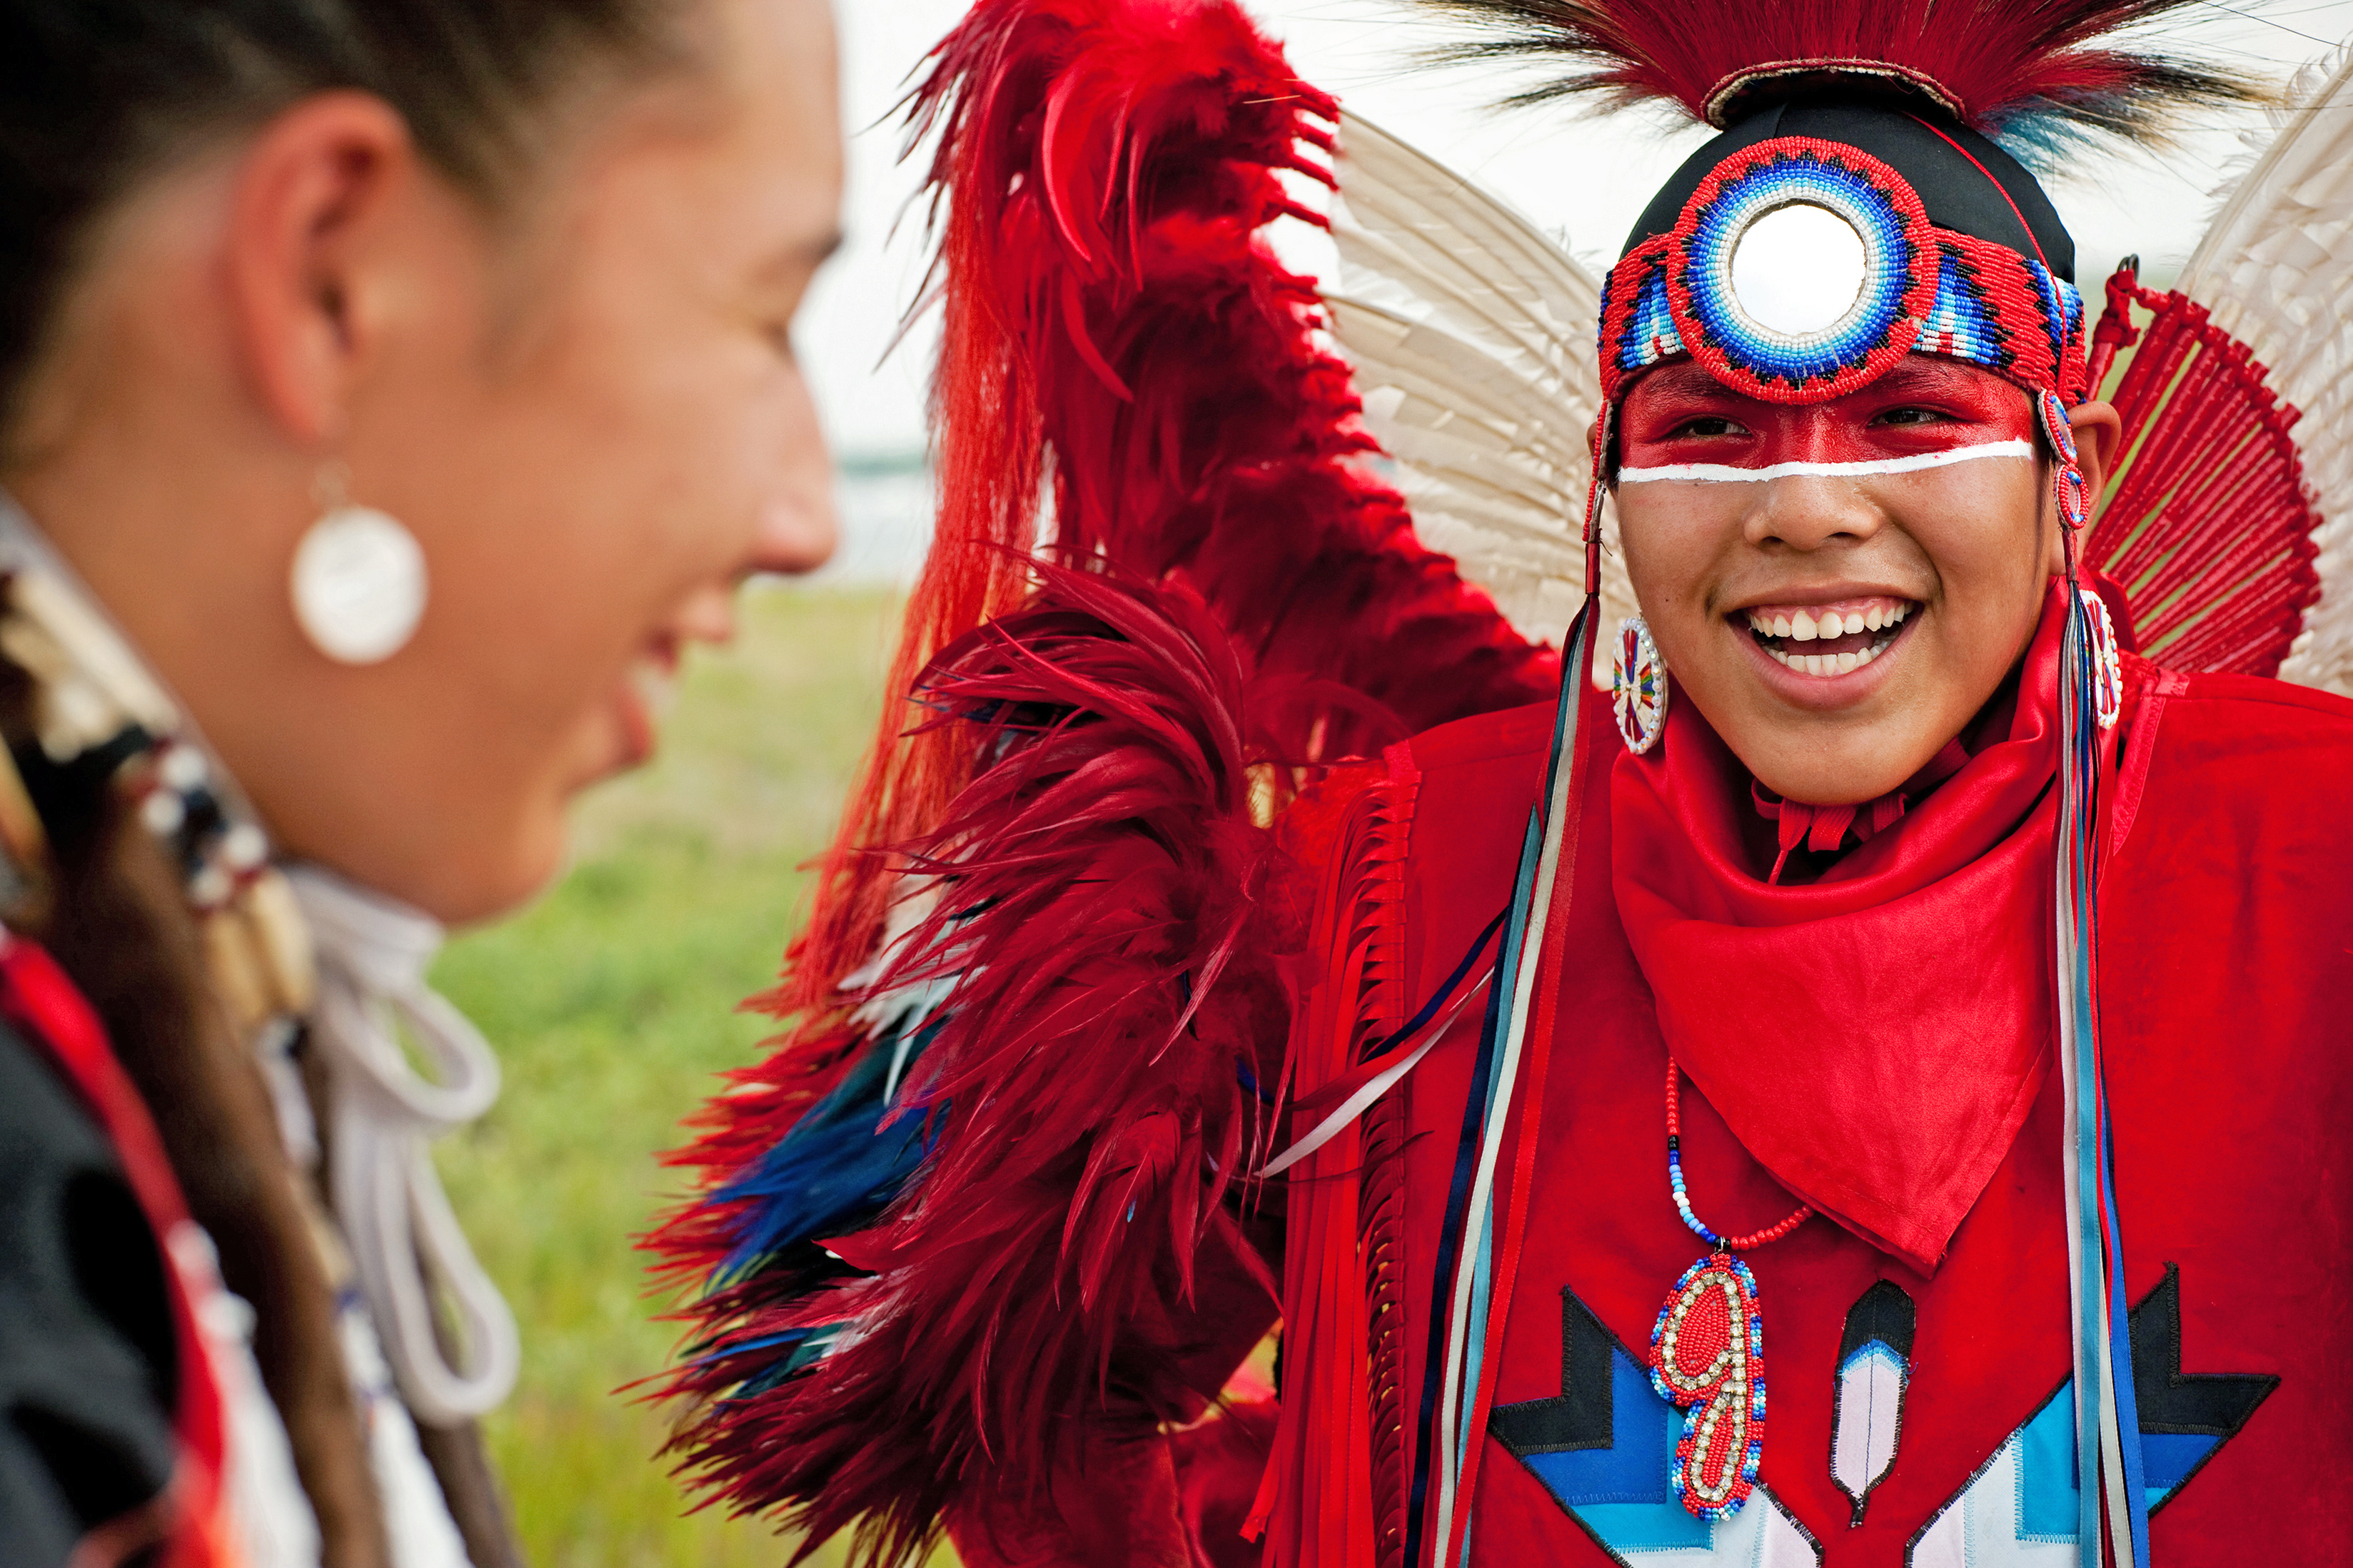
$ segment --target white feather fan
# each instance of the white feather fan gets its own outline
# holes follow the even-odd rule
[[[1494,197],[1364,120],[1344,115],[1332,225],[1340,257],[1340,286],[1324,295],[1336,339],[1354,367],[1369,428],[1391,456],[1423,543],[1451,555],[1524,634],[1557,645],[1582,596],[1579,533],[1589,477],[1588,428],[1600,402],[1596,362],[1599,282],[1566,250]],[[1614,548],[1605,552],[1601,647],[1620,616],[1635,613],[1633,597]]]
[[[2284,106],[2273,112],[2273,137],[2227,198],[2177,287],[2211,310],[2214,323],[2238,339],[2270,370],[2270,384],[2304,414],[2291,431],[2321,523],[2315,534],[2322,594],[2278,674],[2284,679],[2353,696],[2353,49],[2299,72]]]

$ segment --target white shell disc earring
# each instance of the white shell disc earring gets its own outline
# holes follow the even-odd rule
[[[414,536],[392,516],[375,509],[350,504],[343,497],[344,481],[339,463],[322,473],[320,484],[323,510],[298,544],[290,573],[290,591],[296,619],[308,639],[325,658],[356,667],[379,663],[398,652],[412,638],[426,608],[428,588],[424,553]]]
[[[1638,616],[1626,618],[1620,625],[1612,655],[1611,672],[1612,704],[1617,728],[1629,752],[1639,756],[1653,749],[1663,734],[1668,709],[1669,687],[1665,668],[1645,619]]]

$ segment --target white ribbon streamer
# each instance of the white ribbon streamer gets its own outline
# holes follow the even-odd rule
[[[2016,438],[1894,458],[1842,462],[1790,461],[1755,468],[1715,464],[1682,464],[1619,469],[1616,481],[1620,485],[1666,481],[1724,482],[1760,482],[1793,476],[1858,478],[1916,472],[1983,458],[2011,457],[2032,458],[2037,454],[2030,440]]]
[[[1261,1179],[1278,1175],[1327,1143],[1419,1063],[1447,1032],[1469,1001],[1483,990],[1493,976],[1493,968],[1470,985],[1424,1033],[1423,1043],[1400,1060],[1366,1081],[1306,1134],[1261,1169],[1259,1175]]]
[[[495,1056],[471,1022],[425,984],[426,969],[445,938],[437,921],[313,867],[290,868],[288,876],[314,934],[321,987],[310,1034],[329,1068],[332,1084],[329,1185],[371,1313],[402,1394],[417,1420],[432,1426],[454,1426],[489,1412],[510,1394],[520,1368],[519,1337],[512,1312],[472,1254],[433,1167],[428,1146],[437,1137],[483,1114],[497,1098],[501,1078]],[[433,1286],[438,1284],[453,1310],[461,1352],[453,1361],[436,1329]],[[419,1075],[393,1030],[397,1026],[432,1061],[438,1081]]]

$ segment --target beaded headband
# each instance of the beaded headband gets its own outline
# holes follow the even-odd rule
[[[1639,244],[1612,268],[1605,284],[1600,339],[1602,391],[1613,406],[1633,374],[1686,353],[1733,390],[1783,405],[1826,401],[1858,390],[1912,352],[1950,357],[1992,372],[2032,393],[2052,392],[2072,406],[2086,391],[2084,305],[2076,289],[2041,261],[2004,245],[1932,226],[1914,187],[1890,164],[1849,144],[1789,135],[1757,142],[1725,158],[1694,191],[1672,230]]]

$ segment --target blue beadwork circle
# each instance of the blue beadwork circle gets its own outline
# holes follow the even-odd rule
[[[1905,317],[1905,301],[1915,279],[1915,243],[1904,215],[1892,197],[1863,174],[1817,153],[1782,153],[1728,180],[1702,210],[1687,217],[1688,234],[1682,243],[1682,280],[1688,291],[1689,311],[1703,336],[1735,366],[1762,381],[1801,386],[1859,368]],[[1794,335],[1766,327],[1744,310],[1732,281],[1732,259],[1745,234],[1766,215],[1799,203],[1823,208],[1850,225],[1862,243],[1864,261],[1862,289],[1843,317],[1818,331]]]

